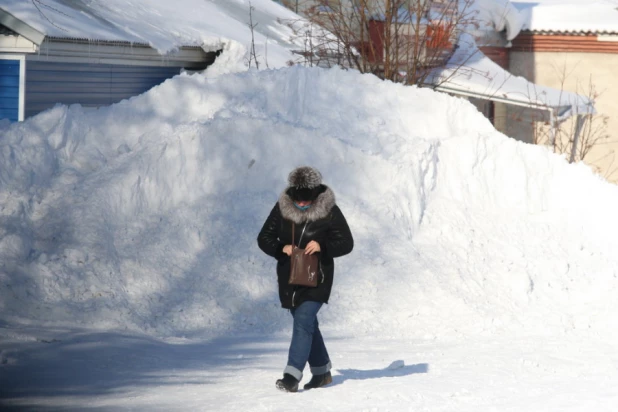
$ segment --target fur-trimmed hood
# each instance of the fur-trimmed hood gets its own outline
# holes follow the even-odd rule
[[[280,196],[278,203],[283,218],[294,222],[298,224],[315,221],[327,217],[336,203],[334,193],[327,185],[321,185],[324,189],[312,203],[311,207],[304,211],[297,208],[288,193],[291,187],[292,186],[287,187]]]

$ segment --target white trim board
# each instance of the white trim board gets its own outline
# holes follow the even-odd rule
[[[4,35],[0,35],[0,53],[35,53],[37,50],[37,46],[32,42],[22,36]]]

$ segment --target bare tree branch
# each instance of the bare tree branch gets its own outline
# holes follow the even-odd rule
[[[257,69],[259,70],[259,63],[257,57],[255,46],[255,41],[254,30],[256,26],[257,28],[258,23],[253,24],[253,11],[255,9],[249,1],[249,23],[248,25],[250,29],[251,33],[251,41],[248,65],[250,69],[253,60]]]
[[[311,28],[296,29],[290,24],[297,36],[305,38],[305,48],[302,53],[304,64],[315,65],[317,61],[322,66],[337,65],[356,69],[363,73],[372,73],[384,79],[409,84],[422,84],[434,69],[445,66],[453,52],[458,38],[470,21],[469,5],[472,0],[305,0],[300,2],[300,9],[310,22]],[[315,30],[314,25],[327,30]]]
[[[59,10],[44,3],[40,0],[31,0],[33,4],[41,15],[43,17],[51,24],[55,27],[65,32],[67,32],[67,30],[59,26],[49,19],[45,13],[41,10],[41,7],[45,7],[56,12],[64,15],[68,17],[69,17],[67,14]]]

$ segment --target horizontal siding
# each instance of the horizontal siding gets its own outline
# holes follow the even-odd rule
[[[40,70],[60,72],[69,72],[74,73],[78,72],[97,73],[137,73],[142,74],[149,73],[160,73],[162,68],[157,66],[116,65],[108,64],[73,63],[63,63],[43,61],[29,61],[29,64],[32,65],[32,70]],[[178,73],[180,69],[179,67],[165,67],[162,69],[169,71],[174,71]]]
[[[119,101],[123,99],[127,98],[125,93],[90,93],[87,95],[79,95],[72,93],[64,93],[60,94],[55,94],[57,103],[59,103],[71,101],[71,103],[64,103],[67,104],[76,104],[75,103],[91,105],[93,104],[98,105],[108,105],[110,100],[115,100]],[[36,98],[40,99],[39,107],[43,107],[47,104],[44,100],[45,94],[33,95],[34,98],[30,105],[31,107]]]
[[[19,91],[20,69],[20,60],[12,60],[0,59],[0,119],[8,119],[11,121],[17,121],[19,114]]]
[[[18,107],[16,101],[16,100],[18,96],[10,96],[8,97],[0,97],[0,108],[9,109],[17,109]]]
[[[119,83],[117,84],[130,83],[135,81],[144,80],[161,83],[161,75],[147,75],[143,76],[135,75],[125,76],[116,74],[112,75],[108,73],[99,75],[89,73],[81,74],[78,76],[60,76],[56,73],[50,72],[45,72],[37,75],[32,81],[36,83],[42,82],[47,83],[57,82],[62,79],[71,81],[76,84],[85,83]],[[32,64],[29,61],[28,64]]]
[[[19,86],[13,86],[9,87],[0,87],[0,98],[18,98],[19,94]]]
[[[0,108],[0,119],[8,119],[12,121],[17,121],[18,117],[18,110],[17,108],[13,109],[6,109]]]
[[[17,75],[6,73],[3,74],[2,70],[0,68],[0,88],[17,87],[19,87],[19,76],[17,73]]]
[[[19,72],[19,66],[20,60],[1,59],[0,60],[0,70],[14,71]]]
[[[67,63],[28,61],[26,67],[26,118],[52,107],[58,103],[70,105],[78,103],[86,107],[97,107],[109,105],[144,92],[179,73],[179,68],[165,67],[150,67],[73,63]]]
[[[102,93],[106,92],[117,93],[136,92],[141,93],[141,91],[146,90],[158,84],[160,84],[159,81],[139,81],[120,84],[113,84],[101,82],[93,83],[82,83],[67,85],[52,83],[39,82],[32,84],[28,84],[29,88],[29,95],[56,93],[60,94],[65,93],[73,93],[77,92],[84,87],[88,87],[89,93],[97,92]]]

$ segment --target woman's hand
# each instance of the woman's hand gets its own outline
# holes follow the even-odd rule
[[[293,248],[293,246],[291,245],[287,245],[283,247],[283,252],[289,256],[291,256]]]
[[[320,252],[321,250],[319,243],[313,240],[307,244],[307,245],[305,249],[305,254],[314,254],[312,253]]]

